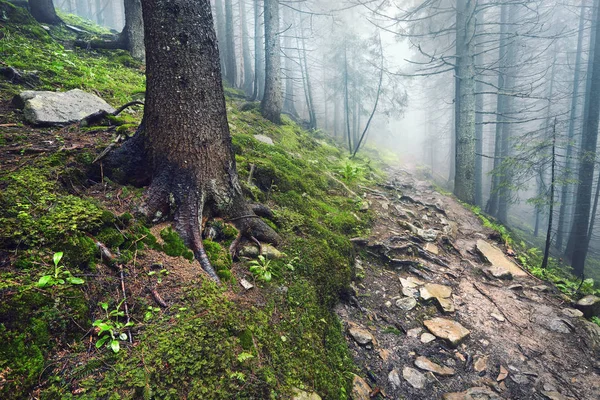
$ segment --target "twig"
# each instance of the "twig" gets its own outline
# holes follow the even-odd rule
[[[127,298],[125,288],[124,279],[123,266],[124,265],[120,264],[118,266],[120,274],[121,287],[123,296],[124,307],[126,316],[126,322],[129,323],[130,321],[130,317],[128,307]],[[133,344],[131,330],[128,328],[128,332],[129,342]]]

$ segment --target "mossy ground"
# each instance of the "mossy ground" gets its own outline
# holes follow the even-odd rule
[[[117,134],[104,127],[50,129],[40,130],[21,125],[17,113],[12,114],[16,125],[0,141],[0,196],[0,264],[0,398],[19,399],[33,393],[37,398],[287,398],[294,387],[314,390],[327,399],[346,398],[354,369],[340,325],[331,310],[352,279],[353,248],[348,238],[366,234],[372,217],[369,211],[360,211],[364,199],[351,197],[347,191],[379,179],[379,171],[366,159],[349,160],[344,152],[322,132],[308,132],[286,118],[279,127],[263,119],[253,106],[242,112],[238,93],[229,89],[228,114],[240,180],[249,199],[270,205],[276,215],[269,223],[284,238],[280,249],[288,255],[282,260],[273,260],[276,276],[269,284],[255,281],[256,288],[246,293],[238,283],[241,278],[252,280],[247,261],[232,261],[227,250],[237,231],[222,221],[210,221],[219,235],[204,242],[208,255],[225,284],[218,288],[203,278],[179,237],[167,227],[154,236],[148,226],[133,215],[144,189],[122,186],[90,171],[90,162]],[[123,53],[66,49],[69,32],[46,31],[21,11],[0,0],[0,7],[8,17],[0,23],[0,55],[4,64],[39,73],[41,81],[37,89],[82,89],[95,91],[115,105],[125,102],[144,90],[143,70],[136,64],[122,61]],[[92,321],[105,316],[98,302],[106,302],[112,311],[122,301],[122,289],[117,265],[122,263],[134,338],[133,346],[123,340],[118,355],[105,348],[96,349]],[[52,271],[52,253],[64,251],[64,266],[74,275],[86,280],[82,287],[37,288],[36,280]],[[0,99],[5,101],[25,87],[1,82]],[[94,241],[102,241],[117,258],[116,263],[101,258]],[[158,308],[147,288],[161,292],[168,302],[169,308]],[[26,152],[49,138],[55,143],[39,153]],[[276,145],[270,146],[254,139],[256,133],[271,137]],[[139,114],[132,114],[122,127],[139,121]],[[187,274],[166,274],[176,266]],[[24,149],[15,154],[13,147]]]

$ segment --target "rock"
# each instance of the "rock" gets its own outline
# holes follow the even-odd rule
[[[529,379],[526,375],[518,373],[516,374],[511,374],[510,379],[516,383],[520,385],[525,385],[530,383]]]
[[[496,313],[491,313],[490,315],[495,319],[500,322],[505,322],[505,317],[503,315]]]
[[[420,280],[420,279],[410,276],[406,278],[404,278],[400,277],[399,279],[401,284],[403,287],[414,288],[421,286],[425,284],[425,282]]]
[[[585,341],[587,346],[595,352],[596,352],[597,356],[600,356],[600,327],[594,323],[586,320],[582,320],[584,330],[586,335],[586,339]]]
[[[432,334],[441,339],[448,341],[454,348],[470,335],[470,331],[465,328],[458,322],[442,318],[435,318],[433,319],[424,321],[425,326]]]
[[[406,312],[410,311],[411,310],[416,307],[417,303],[417,301],[414,297],[410,296],[408,297],[404,297],[397,300],[396,301],[396,306],[400,308],[402,310]]]
[[[550,330],[561,333],[570,334],[571,330],[569,326],[564,320],[557,318],[550,320],[547,326]]]
[[[365,201],[362,202],[359,208],[359,211],[364,212],[368,211],[370,207],[369,202],[365,200]]]
[[[404,367],[402,374],[404,379],[414,388],[419,389],[423,389],[426,384],[426,377],[416,369],[409,367]]]
[[[501,400],[502,398],[497,394],[491,390],[487,388],[483,387],[475,387],[471,388],[464,392],[447,393],[442,396],[442,400]]]
[[[439,365],[433,362],[427,358],[423,356],[419,356],[415,361],[415,366],[422,370],[431,372],[440,376],[451,376],[455,375],[455,371],[451,368]]]
[[[431,342],[435,340],[436,338],[435,336],[431,334],[426,332],[421,335],[421,339],[420,337],[421,342],[426,344]]]
[[[393,369],[388,375],[388,380],[391,385],[395,388],[400,388],[401,386],[401,382],[399,374],[397,370],[398,369]]]
[[[574,398],[565,396],[560,393],[556,391],[542,391],[541,393],[544,397],[545,398],[549,400],[571,400]]]
[[[427,242],[433,242],[437,239],[438,235],[439,232],[433,229],[417,229],[417,235]]]
[[[245,289],[248,290],[252,289],[254,286],[249,282],[247,280],[242,278],[240,281],[241,286]]]
[[[261,255],[268,259],[282,259],[285,255],[270,244],[263,243],[261,244],[262,250]],[[241,248],[238,254],[243,257],[256,258],[259,254],[259,249],[256,245],[248,243]]]
[[[513,279],[513,275],[511,272],[504,268],[500,267],[493,267],[488,270],[488,271],[491,276],[497,279],[506,280],[511,280]]]
[[[85,92],[79,89],[74,89],[67,92],[35,91],[25,91],[16,96],[13,101],[16,106],[23,109],[25,120],[31,124],[51,126],[56,125],[64,125],[77,122],[90,115],[99,111],[105,111],[111,114],[116,110],[99,97],[93,94]]]
[[[426,284],[420,290],[420,297],[424,300],[436,299],[437,302],[441,308],[445,312],[454,312],[454,305],[451,299],[452,291],[450,287],[442,285],[436,284]]]
[[[352,400],[370,400],[370,396],[371,388],[364,379],[357,375],[354,375],[353,381],[353,385],[351,395]]]
[[[509,290],[519,291],[522,291],[524,289],[523,285],[519,284],[514,284],[508,287]]]
[[[260,142],[264,143],[268,145],[274,145],[274,144],[273,140],[269,137],[264,135],[258,134],[256,135],[254,135],[254,139]]]
[[[476,359],[474,363],[474,369],[477,373],[481,373],[483,371],[487,370],[488,365],[487,365],[489,357],[490,356],[479,356],[481,357],[476,357]]]
[[[311,393],[295,388],[297,389],[294,389],[292,400],[320,400],[322,399],[318,394],[314,392],[309,392]]]
[[[544,293],[549,291],[550,290],[548,286],[542,285],[539,285],[531,287],[531,291],[532,290]]]
[[[560,311],[565,315],[574,318],[583,317],[584,313],[579,310],[571,308],[565,308]]]
[[[403,287],[402,290],[402,294],[407,297],[414,297],[412,298],[418,297],[419,293],[419,291],[417,288],[413,288]]]
[[[422,331],[422,328],[412,328],[407,331],[407,336],[413,338],[418,338]]]
[[[500,382],[506,379],[509,373],[508,370],[501,365],[500,368],[499,374],[497,377],[496,381],[499,382]]]
[[[451,298],[436,298],[436,301],[441,309],[444,313],[452,313],[455,311],[454,304]]]
[[[350,327],[348,331],[349,333],[357,343],[361,345],[365,345],[371,343],[373,343],[372,342],[374,338],[372,334],[368,331],[367,330],[356,327]]]
[[[600,297],[592,295],[588,295],[579,300],[574,307],[576,308],[583,312],[583,313],[586,318],[590,318],[593,316],[600,316]]]
[[[425,250],[433,254],[437,255],[439,254],[439,250],[438,246],[430,242],[427,242],[424,247]]]
[[[501,268],[510,272],[513,276],[517,276],[521,277],[527,275],[519,266],[510,259],[504,255],[504,254],[500,249],[485,241],[480,238],[477,242],[476,247],[477,251],[495,268]]]

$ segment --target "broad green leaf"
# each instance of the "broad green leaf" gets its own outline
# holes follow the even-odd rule
[[[121,333],[119,336],[120,340],[127,340],[128,338],[127,334],[125,333]]]
[[[58,253],[54,253],[53,257],[53,261],[56,267],[58,264],[61,260],[63,256],[63,252],[56,252]]]
[[[80,285],[85,283],[85,281],[83,279],[75,277],[70,277],[66,280],[71,284],[76,285]]]
[[[53,278],[49,275],[45,275],[47,276],[42,276],[39,280],[37,285],[42,288],[47,286],[50,285],[51,279]]]
[[[110,342],[110,346],[114,353],[118,353],[120,349],[120,345],[118,340],[113,340]]]
[[[109,338],[109,336],[107,336],[100,338],[96,343],[96,348],[99,348],[106,343]]]

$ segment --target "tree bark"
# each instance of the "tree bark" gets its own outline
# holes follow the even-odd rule
[[[261,103],[261,112],[264,117],[274,123],[281,124],[281,113],[283,104],[283,100],[281,82],[281,56],[279,24],[279,0],[264,0],[265,50],[265,83],[264,96]]]
[[[456,35],[456,66],[455,70],[457,83],[456,94],[456,156],[456,167],[454,187],[454,194],[462,201],[473,204],[475,199],[475,184],[474,180],[475,160],[475,86],[474,53],[475,11],[476,0],[457,0]]]
[[[475,104],[475,153],[475,204],[480,208],[484,206],[483,201],[483,116],[484,100],[482,92],[483,92],[482,76],[478,76],[475,88],[476,93]],[[481,54],[481,45],[476,45],[476,53],[475,62],[477,66],[481,66],[483,63],[483,54]]]
[[[224,59],[225,59],[226,80],[231,87],[237,87],[237,70],[235,50],[235,43],[233,21],[233,11],[232,0],[225,0],[225,38],[226,44],[225,51],[226,51]]]
[[[242,37],[243,68],[243,89],[247,97],[251,97],[253,93],[254,75],[252,65],[252,57],[250,51],[247,22],[245,0],[239,0]]]
[[[556,155],[555,156],[556,146],[556,118],[553,126],[552,139],[552,143],[551,172],[550,193],[549,206],[549,214],[546,238],[545,244],[544,257],[541,266],[542,270],[546,268],[548,264],[551,241],[551,238],[553,223],[554,203],[555,185]]]
[[[254,0],[254,45],[255,51],[254,86],[252,98],[254,101],[263,99],[265,82],[264,73],[265,75],[264,58],[264,49],[265,49],[263,41],[264,30],[264,26],[260,17],[261,11],[260,0]]]
[[[125,20],[125,25],[121,34],[121,41],[123,41],[125,47],[130,53],[132,57],[143,62],[145,59],[144,32],[144,25],[142,13],[142,6],[140,0],[124,0]]]
[[[116,167],[129,179],[139,184],[150,184],[145,194],[143,211],[153,222],[173,217],[175,229],[192,250],[202,266],[213,280],[220,280],[209,263],[202,245],[202,218],[220,217],[231,220],[244,235],[251,235],[261,241],[277,242],[278,236],[261,220],[256,217],[245,200],[239,183],[228,124],[220,68],[218,49],[209,0],[144,0],[142,4],[144,20],[147,66],[147,89],[143,120],[137,134],[106,160],[105,171]]]
[[[226,30],[225,15],[224,11],[223,0],[215,0],[215,11],[216,33],[218,42],[220,57],[220,63],[222,76],[226,77],[227,75],[226,65],[225,58],[227,54],[228,50],[227,51]]]
[[[55,8],[52,0],[30,0],[28,1],[30,12],[36,21],[47,24],[55,25],[61,23],[61,19],[57,16]]]

